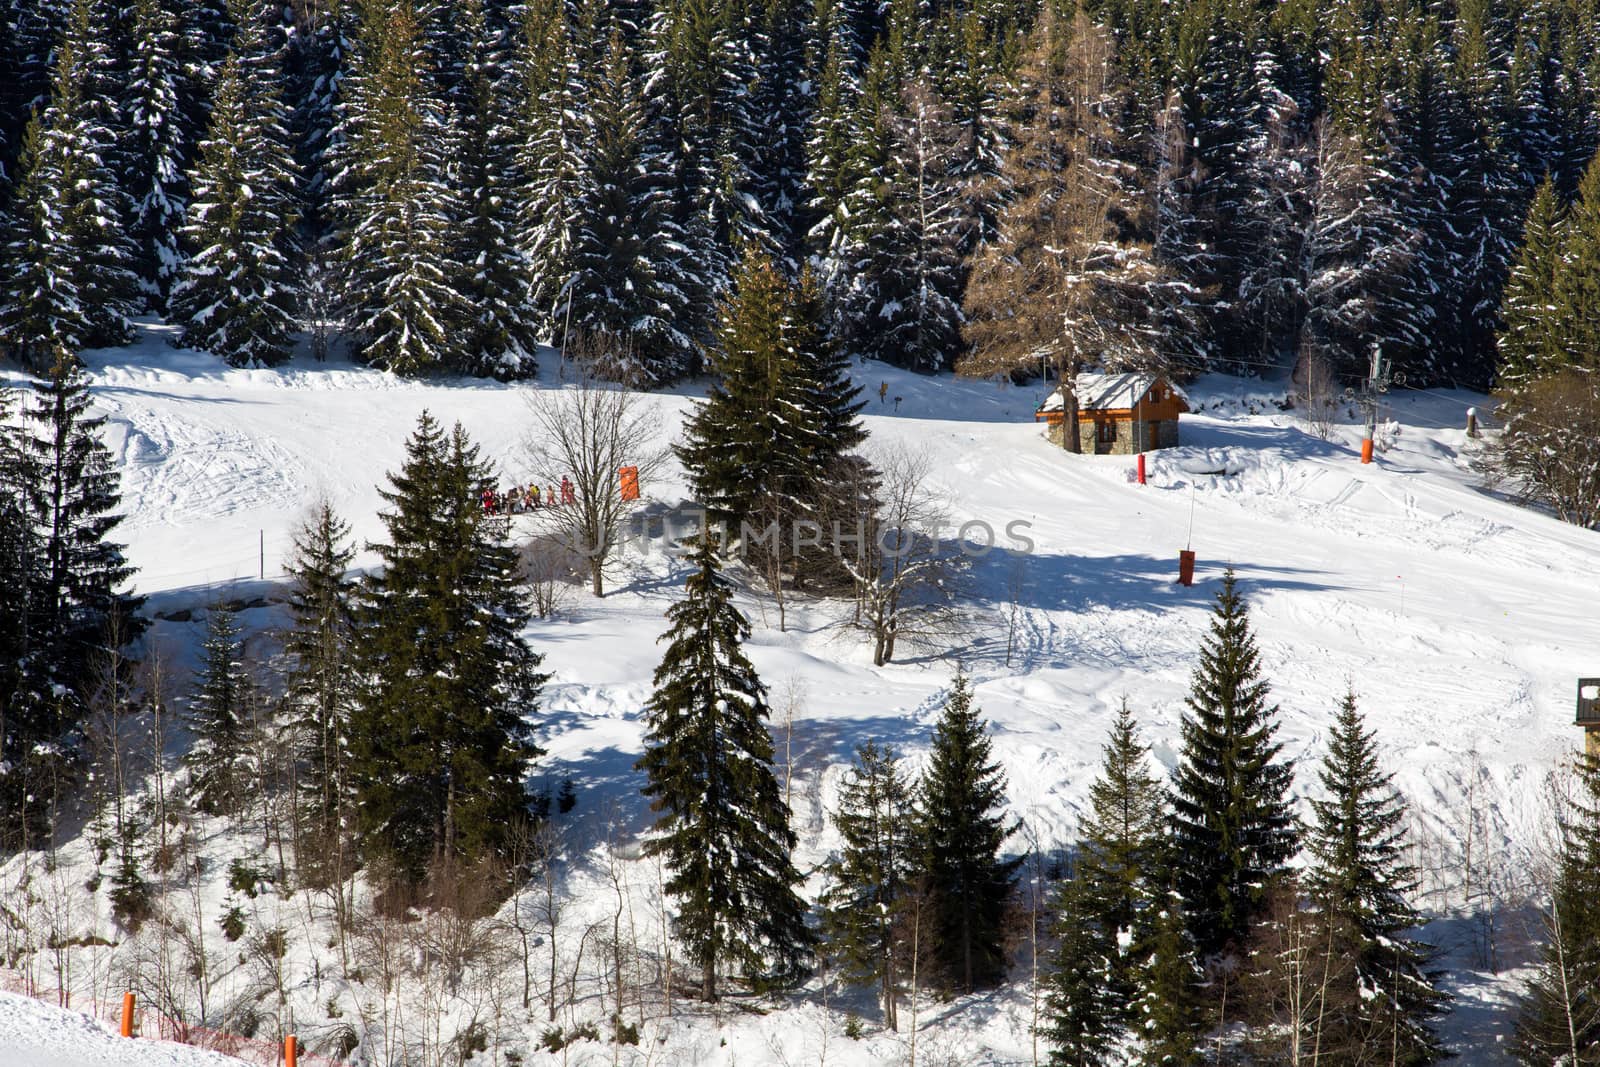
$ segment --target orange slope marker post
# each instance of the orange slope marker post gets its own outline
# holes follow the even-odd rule
[[[136,998],[133,992],[129,991],[124,993],[120,1030],[121,1036],[125,1038],[133,1038],[134,1018]]]
[[[285,1037],[284,1046],[284,1063],[285,1067],[297,1067],[297,1040],[296,1036],[291,1034]]]

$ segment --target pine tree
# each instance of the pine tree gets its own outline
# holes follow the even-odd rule
[[[1591,370],[1600,369],[1600,157],[1585,170],[1563,228],[1561,268],[1556,277],[1556,325],[1566,354],[1565,365]]]
[[[1200,969],[1179,894],[1169,891],[1157,915],[1140,981],[1140,993],[1136,1006],[1137,1063],[1144,1067],[1192,1067],[1206,1061],[1198,1049],[1202,1026]]]
[[[1051,976],[1051,1039],[1060,1052],[1054,1059],[1059,1064],[1106,1062],[1118,1036],[1131,1030],[1137,1021],[1133,1013],[1144,962],[1166,892],[1162,867],[1166,825],[1165,796],[1148,767],[1148,747],[1140,742],[1132,714],[1124,700],[1103,751],[1102,771],[1090,789],[1091,810],[1082,827],[1075,876],[1062,887],[1056,925],[1061,941]]]
[[[574,61],[572,34],[563,0],[537,0],[524,5],[517,49],[513,53],[513,77],[520,106],[517,116],[517,165],[527,188],[519,203],[522,250],[530,276],[529,303],[543,330],[565,348],[570,303],[564,297],[572,273],[576,218],[584,162],[579,142],[583,131],[576,102],[585,95]]]
[[[829,885],[822,898],[825,953],[840,966],[844,979],[856,985],[876,985],[887,1029],[898,1030],[898,1004],[903,982],[900,964],[904,897],[914,878],[915,842],[909,787],[899,768],[899,757],[893,748],[870,742],[858,747],[855,762],[842,786],[833,819],[844,845],[827,866]]]
[[[278,8],[259,0],[240,1],[236,15],[240,28],[233,52],[223,61],[214,92],[210,126],[200,146],[200,161],[192,177],[193,198],[183,235],[189,256],[172,294],[172,320],[183,325],[182,344],[212,352],[234,366],[282,364],[291,356],[298,304],[298,284],[289,253],[293,243],[295,175],[285,116],[275,84],[280,47],[269,38],[267,21]]]
[[[342,228],[342,298],[359,358],[379,368],[410,375],[451,368],[451,342],[446,329],[458,318],[457,295],[450,287],[450,226],[455,208],[445,169],[445,125],[433,89],[417,9],[409,2],[391,5],[372,3],[363,6],[356,60],[344,88],[346,94],[339,133],[342,161],[336,183]]]
[[[1562,251],[1563,213],[1552,182],[1548,176],[1541,183],[1530,205],[1523,229],[1522,246],[1505,287],[1501,310],[1504,326],[1499,339],[1500,366],[1497,386],[1502,390],[1514,390],[1537,376],[1566,364],[1562,325],[1557,293],[1563,274]]]
[[[374,545],[384,568],[365,588],[358,616],[357,674],[361,687],[350,720],[349,771],[362,833],[372,854],[385,859],[399,878],[419,882],[431,861],[503,855],[528,812],[524,778],[529,763],[538,753],[531,721],[545,677],[522,633],[530,615],[515,582],[516,556],[500,528],[478,503],[482,489],[495,483],[494,471],[458,424],[448,435],[426,411],[406,444],[406,459],[381,494],[391,509],[380,514],[390,539]]]
[[[991,761],[992,746],[965,674],[958,674],[935,729],[929,762],[917,794],[921,853],[920,873],[931,899],[932,929],[930,955],[947,988],[963,994],[998,983],[1005,975],[1005,957],[1002,926],[1020,859],[1002,860],[999,852],[1014,829],[1002,812],[1006,779],[998,764]]]
[[[847,217],[831,288],[844,343],[858,354],[927,373],[949,368],[960,350],[962,325],[960,252],[962,221],[961,187],[953,151],[956,134],[947,111],[927,84],[919,82],[901,89],[890,71],[895,59],[885,51],[876,57],[862,98],[862,137],[848,164],[853,179],[841,209]]]
[[[790,857],[796,840],[773,770],[765,688],[741,649],[750,625],[733,603],[712,536],[702,533],[692,548],[684,598],[668,609],[667,648],[654,677],[654,691],[646,709],[645,753],[636,766],[648,777],[643,791],[659,815],[645,853],[662,858],[671,874],[664,888],[678,903],[673,928],[702,974],[701,993],[707,1001],[717,1000],[719,965],[731,964],[759,986],[792,982],[804,976],[813,938],[804,921],[805,905],[794,889],[802,880]]]
[[[137,310],[138,296],[132,243],[126,230],[132,206],[117,177],[122,148],[118,139],[115,87],[106,81],[108,43],[102,36],[105,12],[95,0],[75,0],[57,53],[49,106],[42,112],[44,126],[56,136],[59,153],[54,160],[60,214],[79,301],[88,326],[84,340],[89,347],[125,344],[130,334],[129,316]]]
[[[134,205],[129,225],[135,246],[135,267],[148,306],[160,312],[166,308],[166,298],[182,262],[177,235],[188,202],[184,166],[187,153],[180,102],[185,86],[177,15],[170,0],[134,0],[132,13],[133,63],[124,109],[135,140],[129,151],[131,162],[128,191]]]
[[[1260,677],[1259,654],[1250,628],[1247,610],[1230,569],[1218,594],[1208,636],[1204,640],[1182,723],[1183,753],[1174,775],[1172,862],[1195,941],[1202,954],[1216,954],[1239,944],[1264,905],[1268,893],[1297,849],[1295,820],[1287,798],[1293,775],[1292,765],[1280,758],[1281,744],[1276,742],[1276,706],[1268,706],[1268,684]]]
[[[0,640],[8,643],[6,666],[0,669],[0,713],[4,718],[6,757],[14,769],[0,781],[0,797],[5,804],[0,836],[15,846],[39,841],[59,803],[70,795],[80,771],[84,726],[100,660],[108,644],[136,641],[145,624],[135,615],[143,600],[120,589],[134,573],[123,558],[121,547],[108,539],[119,522],[117,482],[110,455],[98,436],[105,419],[88,415],[89,398],[82,372],[63,362],[35,390],[35,399],[23,408],[21,426],[0,432],[0,472],[14,478],[0,494],[0,563],[7,571],[10,606],[0,627]]]
[[[504,28],[491,18],[483,0],[466,0],[451,20],[453,29],[469,47],[451,103],[449,141],[453,185],[456,190],[452,288],[461,298],[459,323],[451,330],[455,369],[504,380],[531,375],[536,367],[537,320],[527,312],[532,275],[517,228],[525,189],[519,166],[517,132],[510,113],[509,45]]]
[[[208,610],[206,636],[202,645],[204,660],[186,718],[193,741],[184,761],[191,773],[189,791],[196,808],[211,814],[233,813],[248,790],[254,788],[246,756],[251,704],[255,682],[244,667],[244,645],[240,627],[232,610],[218,602]]]
[[[64,147],[37,116],[26,129],[20,163],[21,177],[5,216],[3,245],[8,266],[0,278],[0,340],[9,358],[24,367],[41,370],[74,357],[87,342],[90,328],[78,295],[78,281],[58,191]]]
[[[42,805],[28,799],[49,796],[44,778],[46,745],[54,739],[39,732],[42,724],[34,694],[28,691],[28,659],[32,641],[33,582],[39,550],[30,508],[37,471],[14,422],[17,400],[13,391],[0,384],[0,585],[11,594],[0,600],[0,761],[11,769],[0,778],[0,849],[19,850],[45,830]]]
[[[813,381],[804,362],[821,348],[818,324],[803,317],[800,297],[763,251],[748,247],[733,291],[720,307],[712,368],[719,380],[685,428],[684,442],[677,450],[698,500],[707,507],[710,518],[738,536],[741,522],[754,522],[762,511],[773,507],[790,520],[807,506],[801,497],[823,440],[809,393]]]
[[[599,68],[589,82],[587,146],[572,224],[571,276],[556,316],[597,358],[601,372],[615,379],[655,385],[681,377],[695,367],[695,331],[688,320],[695,292],[686,262],[689,244],[673,213],[671,198],[661,178],[675,172],[669,146],[648,140],[645,111],[624,36],[618,29],[600,58]]]
[[[1555,813],[1557,850],[1548,899],[1544,905],[1545,937],[1536,974],[1528,981],[1518,1006],[1512,1047],[1520,1063],[1545,1067],[1592,1062],[1600,1046],[1600,1003],[1595,1002],[1593,991],[1600,986],[1600,914],[1594,904],[1600,896],[1600,758],[1586,753],[1575,763],[1573,795],[1564,799]]]
[[[1405,858],[1405,803],[1393,786],[1392,775],[1381,772],[1375,735],[1365,727],[1353,693],[1346,693],[1330,734],[1328,750],[1319,777],[1328,799],[1312,801],[1315,817],[1306,837],[1312,860],[1306,879],[1307,892],[1324,919],[1352,936],[1335,950],[1352,963],[1361,993],[1345,1012],[1335,1003],[1323,1021],[1323,1035],[1330,1048],[1361,1049],[1391,1057],[1392,1062],[1427,1065],[1447,1056],[1430,1024],[1444,1011],[1448,999],[1425,969],[1431,948],[1406,936],[1420,922],[1420,915],[1407,898],[1417,890],[1418,874]]]
[[[294,661],[288,679],[286,702],[295,737],[301,800],[314,833],[324,847],[337,842],[350,800],[348,753],[351,740],[349,722],[356,694],[354,667],[356,582],[347,575],[355,554],[348,526],[324,499],[294,537],[294,553],[286,568],[292,582],[289,605],[293,623],[284,647]]]
[[[34,649],[53,663],[53,680],[71,688],[86,680],[90,659],[101,650],[114,619],[128,642],[137,638],[144,627],[136,615],[144,599],[120,590],[134,574],[119,545],[109,539],[120,523],[118,478],[111,454],[99,437],[106,418],[91,415],[87,382],[81,369],[61,363],[36,388],[36,402],[24,410],[24,422],[34,428],[24,439],[36,477],[29,504],[40,542],[33,617]]]

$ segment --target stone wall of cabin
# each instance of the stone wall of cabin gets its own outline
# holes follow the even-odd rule
[[[1095,421],[1083,418],[1080,422],[1080,438],[1085,452],[1094,454],[1132,455],[1138,452],[1174,447],[1179,443],[1179,419],[1136,422],[1117,422],[1117,440],[1108,442],[1098,440]],[[1058,447],[1063,444],[1063,422],[1048,423],[1047,438]]]

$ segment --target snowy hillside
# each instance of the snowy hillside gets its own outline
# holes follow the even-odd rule
[[[1326,725],[1347,685],[1355,689],[1415,810],[1417,859],[1428,875],[1422,904],[1462,1002],[1446,1033],[1473,1063],[1487,1062],[1509,1019],[1494,1010],[1512,987],[1530,917],[1513,907],[1539,839],[1546,774],[1581,740],[1571,723],[1574,677],[1600,669],[1593,601],[1600,537],[1513,505],[1482,489],[1463,427],[1472,393],[1393,393],[1391,445],[1371,467],[1358,464],[1355,426],[1342,424],[1326,442],[1278,405],[1282,385],[1210,377],[1196,384],[1180,448],[1151,455],[1149,485],[1134,485],[1130,458],[1071,456],[1045,442],[1030,417],[1042,390],[910,375],[875,364],[858,368],[872,448],[902,445],[929,457],[955,529],[971,519],[1002,532],[999,547],[975,564],[966,598],[974,626],[958,648],[906,650],[904,662],[873,668],[870,645],[825,602],[792,612],[784,633],[759,595],[742,599],[756,626],[748,651],[774,694],[800,693],[791,749],[800,868],[810,871],[834,844],[824,817],[855,744],[889,739],[917,758],[956,663],[969,669],[1008,775],[1011,807],[1043,849],[1071,841],[1114,707],[1126,696],[1163,769],[1176,762],[1180,710],[1218,576],[1231,564],[1248,598],[1289,755],[1304,762],[1296,790],[1310,791]],[[122,469],[126,520],[120,531],[152,611],[185,621],[159,621],[152,634],[188,663],[203,626],[182,612],[221,597],[270,597],[292,530],[321,493],[352,523],[358,542],[380,535],[378,488],[421,410],[462,423],[512,483],[561,475],[525,469],[526,389],[559,387],[555,354],[545,352],[538,386],[406,381],[345,364],[243,372],[167,346],[165,332],[150,326],[139,348],[88,354],[96,401]],[[605,842],[627,857],[648,817],[633,769],[665,605],[676,595],[673,560],[632,554],[604,601],[577,592],[560,618],[535,624],[531,637],[553,675],[543,710],[541,775],[581,783],[566,877],[576,900],[569,924],[611,913]],[[846,1006],[829,1013],[816,988],[804,1003],[767,1018],[677,1018],[658,1033],[667,1062],[753,1065],[817,1061],[883,1062],[906,1036],[847,1041],[838,1029]],[[1000,995],[926,1008],[926,1047],[967,1064],[1029,1061],[1027,993],[1019,985]],[[297,1017],[324,1023],[326,944],[309,935],[287,963]],[[696,390],[654,397],[672,436]],[[1200,559],[1194,587],[1175,585],[1178,551],[1190,543]],[[686,492],[675,476],[643,489],[650,502],[676,504]],[[1008,666],[1005,648],[1013,598],[1021,643]],[[1015,521],[1035,545],[1026,553],[1002,533]],[[254,627],[281,621],[270,607],[245,613]],[[89,924],[111,936],[102,900]],[[213,842],[218,857],[242,846]]]

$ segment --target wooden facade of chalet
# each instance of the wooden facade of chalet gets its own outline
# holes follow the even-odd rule
[[[1078,406],[1081,451],[1087,454],[1131,454],[1179,445],[1179,417],[1190,410],[1183,394],[1160,374],[1127,372],[1114,374],[1084,373],[1074,379]],[[1058,387],[1036,411],[1035,421],[1047,423],[1047,434],[1052,441],[1062,445],[1064,400]]]

